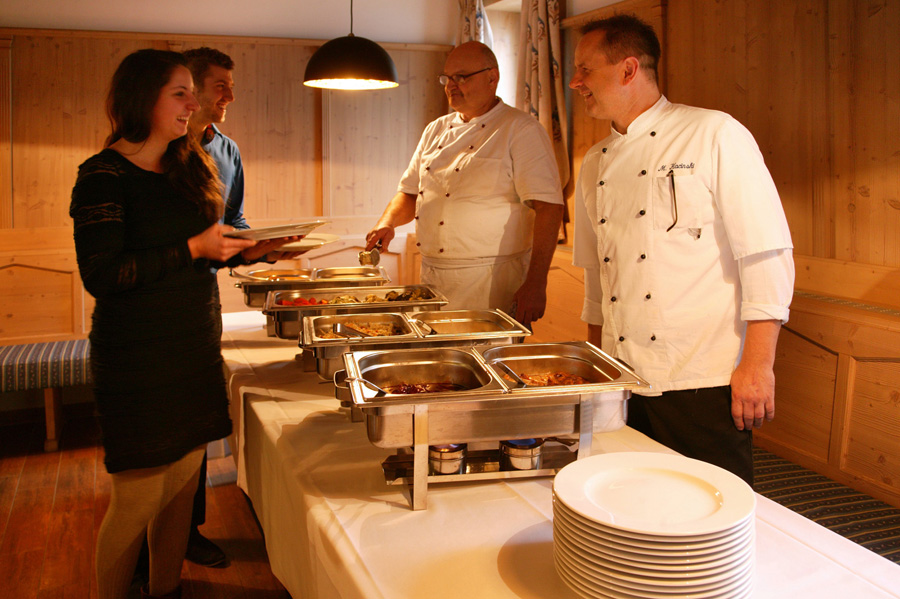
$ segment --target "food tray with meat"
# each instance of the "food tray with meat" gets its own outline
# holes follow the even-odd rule
[[[313,352],[316,362],[316,370],[322,378],[329,380],[343,367],[342,355],[349,351],[412,347],[468,347],[476,345],[494,345],[520,342],[531,333],[528,329],[499,310],[461,310],[382,313],[357,312],[349,314],[308,316],[303,318],[299,343],[304,352]]]
[[[234,269],[229,270],[230,276],[238,280],[235,285],[243,290],[245,303],[248,307],[263,308],[269,291],[294,290],[305,290],[344,287],[368,287],[388,285],[392,280],[383,267],[369,266],[365,267],[329,267],[313,269],[255,269],[244,273]]]
[[[299,340],[302,328],[302,322],[305,317],[357,313],[406,312],[424,310],[437,310],[447,303],[447,298],[428,285],[410,285],[404,286],[357,287],[351,289],[338,287],[305,290],[283,290],[270,292],[267,296],[263,312],[273,320],[274,332],[278,338]]]
[[[580,434],[580,413],[589,416],[593,432],[612,431],[624,426],[627,400],[633,389],[650,386],[628,367],[586,342],[542,344],[523,344],[446,348],[411,348],[388,351],[355,351],[344,354],[345,376],[341,376],[349,390],[353,404],[364,412],[369,440],[378,447],[401,448],[413,445],[413,420],[409,417],[427,408],[430,445]],[[567,375],[582,377],[590,382],[547,386],[524,385],[505,375],[521,372],[529,376],[557,370]],[[511,371],[506,371],[500,363],[511,363]]]

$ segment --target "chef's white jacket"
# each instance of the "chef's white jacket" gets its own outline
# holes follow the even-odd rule
[[[632,122],[625,133],[613,132],[586,154],[576,188],[574,264],[585,269],[585,301],[582,317],[588,323],[602,325],[602,345],[604,350],[628,363],[653,386],[650,393],[727,385],[740,356],[746,320],[788,319],[794,277],[791,237],[777,191],[752,134],[726,113],[670,103],[664,97]]]
[[[427,258],[457,260],[516,255],[529,250],[532,242],[534,211],[523,202],[530,200],[559,204],[563,202],[557,164],[548,135],[538,121],[526,113],[501,102],[485,114],[464,122],[458,112],[443,116],[428,124],[398,188],[399,192],[417,195],[415,221],[420,253]]]
[[[424,132],[397,190],[417,196],[415,220],[418,244],[422,257],[422,282],[433,285],[449,299],[448,308],[512,310],[513,295],[525,280],[533,237],[534,211],[526,202],[538,201],[556,204],[563,203],[558,167],[548,135],[535,118],[500,101],[488,112],[467,122],[457,113],[446,115],[430,123]]]

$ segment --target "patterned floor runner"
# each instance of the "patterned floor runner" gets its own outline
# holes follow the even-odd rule
[[[755,491],[760,494],[792,510],[896,563],[900,563],[900,510],[873,498],[759,448],[754,448],[754,465]]]

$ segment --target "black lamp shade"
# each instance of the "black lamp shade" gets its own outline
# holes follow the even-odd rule
[[[307,86],[331,89],[378,89],[398,87],[398,78],[396,68],[389,54],[375,42],[351,34],[327,42],[314,53],[306,67],[304,82]]]

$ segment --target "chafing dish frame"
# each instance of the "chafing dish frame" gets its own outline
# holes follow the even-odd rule
[[[387,359],[387,351],[365,351],[344,353],[345,372],[342,376],[349,387],[352,406],[360,410],[365,418],[368,433],[372,420],[387,414],[408,417],[412,435],[412,447],[401,447],[384,461],[382,466],[387,484],[407,485],[410,495],[410,505],[413,510],[426,509],[428,484],[496,479],[552,476],[571,461],[590,455],[594,430],[595,402],[622,400],[623,409],[634,388],[649,388],[649,384],[629,367],[606,354],[588,342],[578,341],[565,343],[531,344],[462,348],[441,348],[442,352],[463,352],[482,368],[489,381],[479,387],[461,391],[381,396],[362,382],[364,373],[359,364],[373,355],[374,367],[379,359]],[[550,452],[539,470],[499,470],[491,465],[495,459],[491,453],[478,456],[480,466],[458,474],[428,474],[428,447],[435,444],[552,436],[519,430],[514,432],[507,430],[449,440],[440,437],[441,417],[448,413],[481,410],[515,411],[520,409],[532,411],[538,408],[572,411],[572,430],[564,431],[558,436],[577,435],[578,447],[574,453],[566,449]],[[503,379],[498,370],[484,358],[483,353],[501,348],[516,348],[518,355],[527,354],[528,348],[550,351],[554,348],[577,355],[586,352],[614,368],[619,375],[604,382],[548,387],[523,387]],[[426,350],[407,349],[393,352],[395,357],[406,352],[427,356]],[[346,391],[336,390],[337,398],[346,397]]]

